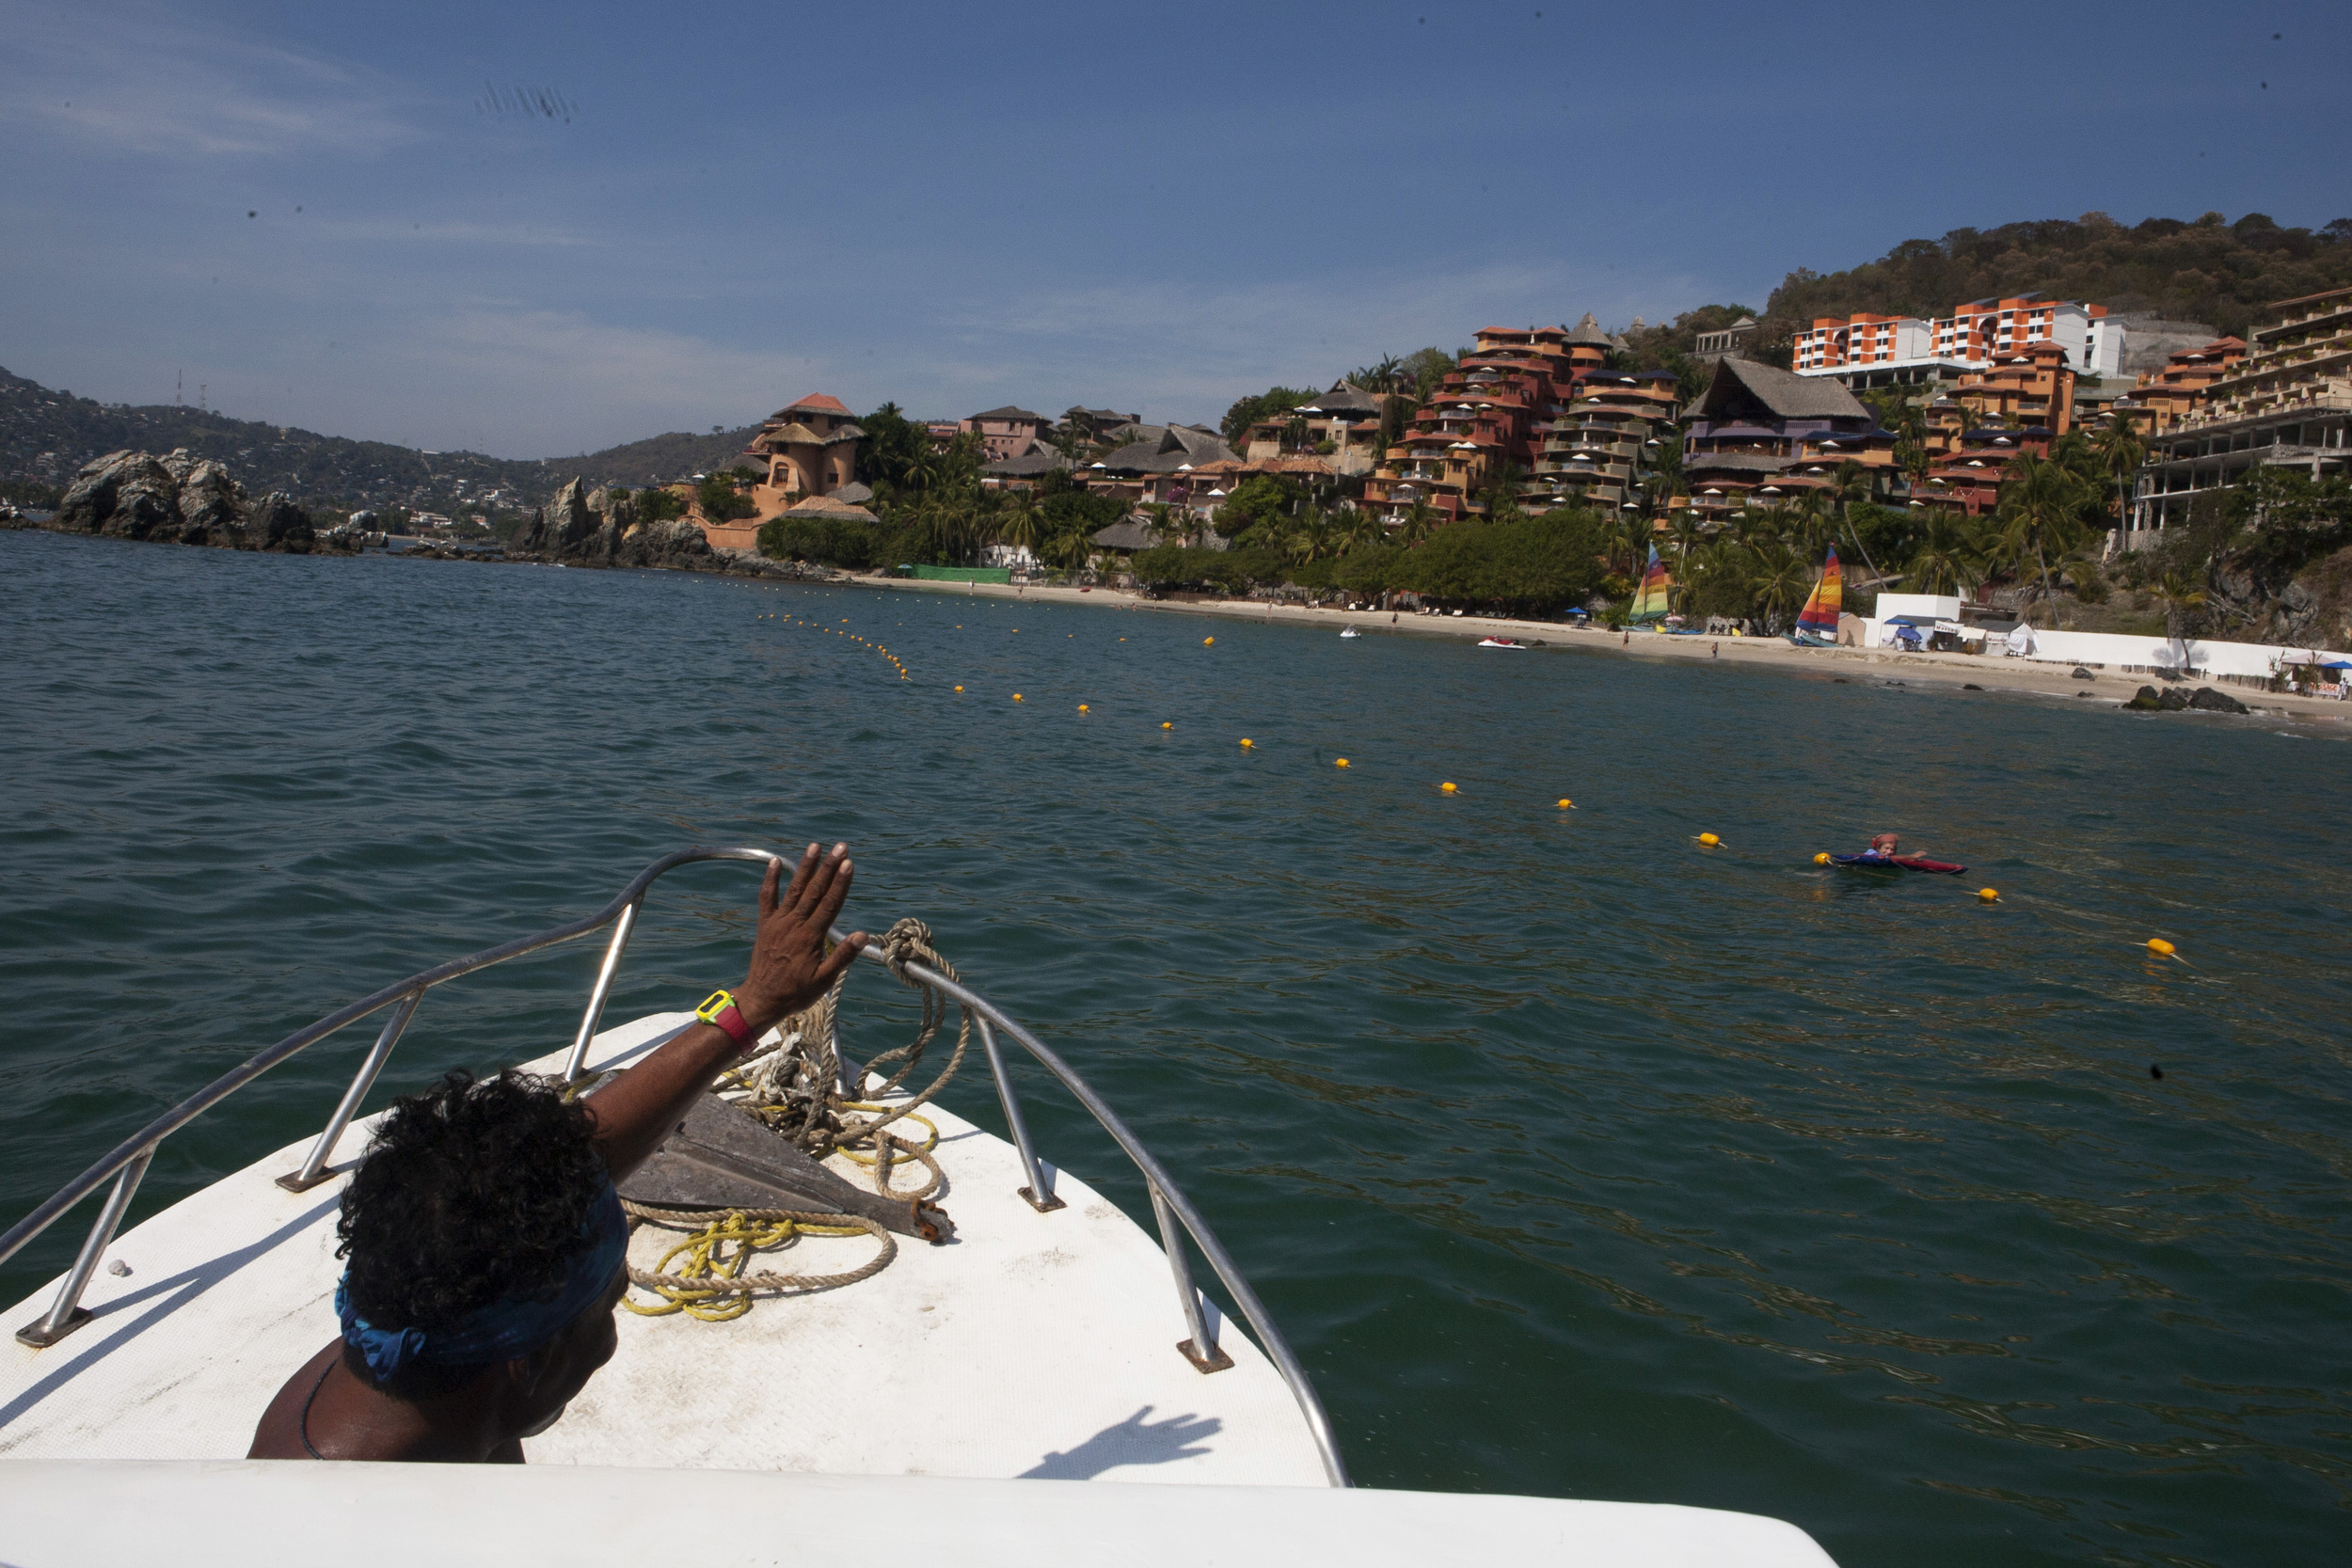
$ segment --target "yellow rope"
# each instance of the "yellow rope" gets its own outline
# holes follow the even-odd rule
[[[637,1315],[660,1316],[682,1312],[704,1322],[725,1322],[749,1312],[755,1290],[816,1290],[851,1283],[876,1273],[895,1255],[895,1243],[879,1226],[857,1215],[836,1216],[846,1223],[827,1224],[822,1217],[783,1211],[755,1210],[682,1216],[707,1222],[668,1249],[652,1271],[629,1268],[630,1284],[654,1292],[661,1305],[642,1305],[625,1294],[620,1304]],[[744,1268],[755,1253],[790,1244],[802,1235],[840,1237],[871,1234],[882,1243],[882,1251],[861,1269],[831,1275],[745,1275]]]

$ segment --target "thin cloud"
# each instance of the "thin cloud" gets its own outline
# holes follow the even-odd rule
[[[168,157],[279,157],[315,151],[356,152],[385,150],[416,138],[394,110],[395,91],[372,74],[312,54],[193,27],[155,12],[108,13],[81,8],[59,16],[12,5],[0,24],[9,31],[17,56],[0,90],[0,120],[122,152]]]

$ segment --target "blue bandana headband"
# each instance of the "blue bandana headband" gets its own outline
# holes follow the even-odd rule
[[[487,1365],[525,1356],[549,1342],[600,1296],[624,1260],[628,1231],[617,1195],[608,1179],[580,1232],[590,1244],[567,1260],[561,1291],[548,1301],[512,1294],[480,1307],[456,1328],[432,1333],[413,1327],[394,1330],[376,1327],[359,1317],[348,1299],[347,1277],[338,1285],[334,1299],[344,1340],[359,1351],[377,1380],[386,1380],[411,1364],[447,1367]]]

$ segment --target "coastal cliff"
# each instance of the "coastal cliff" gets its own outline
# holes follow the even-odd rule
[[[84,465],[63,497],[51,526],[62,531],[227,548],[295,553],[355,547],[356,540],[316,531],[308,513],[280,492],[251,500],[220,462],[196,457],[183,447],[163,457],[130,450],[114,451]]]

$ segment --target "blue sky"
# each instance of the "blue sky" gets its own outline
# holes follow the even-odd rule
[[[0,0],[9,66],[0,87],[0,365],[104,402],[169,402],[177,373],[225,411],[341,434],[514,456],[563,455],[667,430],[741,425],[810,390],[944,417],[1010,402],[1055,413],[1076,402],[1191,421],[1271,383],[1319,383],[1384,353],[1462,343],[1479,325],[1664,317],[1710,299],[1759,304],[1788,269],[1851,266],[1906,238],[2030,217],[2266,213],[2290,225],[2352,215],[2343,87],[2352,77],[2352,7],[2253,5],[1880,8],[1684,4],[1041,7],[954,5],[37,5]],[[492,87],[560,94],[569,118],[496,108]]]

